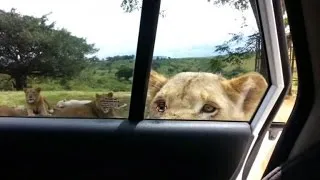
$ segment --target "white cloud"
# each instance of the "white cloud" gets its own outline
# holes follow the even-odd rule
[[[122,0],[78,0],[80,1],[72,0],[67,1],[55,0],[0,0],[2,9],[8,11],[13,7],[23,14],[38,16],[51,12],[54,13],[49,16],[50,21],[56,21],[56,26],[60,28],[64,27],[74,34],[74,35],[87,38],[89,43],[95,43],[100,50],[98,54],[100,57],[111,56],[119,54],[135,54],[138,36],[140,17],[140,12],[129,13],[124,13],[120,6]],[[246,34],[250,34],[257,29],[253,13],[249,10],[244,13],[249,26],[243,29],[240,28],[242,21],[240,12],[228,6],[224,6],[218,7],[207,2],[207,0],[162,0],[161,9],[166,10],[166,18],[159,17],[159,21],[155,49],[155,55],[178,56],[192,56],[192,47],[196,47],[194,55],[208,55],[208,46],[212,45],[212,53],[215,46],[230,37],[229,33],[236,33],[241,31]],[[200,46],[205,47],[203,52],[199,51]]]

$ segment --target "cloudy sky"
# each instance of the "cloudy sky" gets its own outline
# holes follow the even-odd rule
[[[50,12],[53,12],[49,17],[49,21],[55,21],[58,28],[64,27],[74,35],[81,37],[85,37],[89,43],[93,43],[101,50],[96,54],[100,57],[129,54],[135,54],[138,36],[140,17],[140,12],[125,13],[120,6],[122,0],[23,0],[0,0],[2,10],[8,11],[12,8],[16,8],[20,13],[39,17]],[[159,56],[182,57],[197,57],[214,55],[214,46],[219,44],[231,37],[230,33],[239,33],[250,34],[258,29],[257,28],[252,10],[250,9],[242,13],[227,6],[218,7],[207,2],[207,0],[162,0],[161,9],[165,11],[165,18],[160,17],[158,27],[154,55]],[[247,27],[241,28],[243,22],[242,15],[246,16]]]

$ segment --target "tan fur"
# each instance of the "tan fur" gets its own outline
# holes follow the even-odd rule
[[[26,104],[26,107],[28,116],[34,116],[38,114],[44,116],[50,116],[49,112],[51,111],[51,107],[50,105],[47,101],[45,97],[41,95],[41,88],[37,87],[39,88],[24,88]]]
[[[87,104],[69,106],[64,108],[58,109],[57,108],[53,114],[53,115],[57,117],[74,117],[93,118],[115,118],[117,117],[114,112],[114,109],[117,109],[117,107],[110,108],[103,105],[103,101],[113,99],[113,93],[109,93],[107,94],[96,94],[96,99],[91,102]]]
[[[4,106],[0,106],[0,116],[8,117],[12,117],[27,116],[27,114],[26,110],[22,109],[13,108],[13,107]]]
[[[167,78],[160,74],[155,71],[152,70],[150,73],[149,83],[149,87],[148,92],[150,96],[150,97],[154,97],[155,95],[167,81]]]
[[[149,96],[150,100],[149,109],[149,118],[154,119],[172,119],[207,120],[249,120],[255,111],[266,90],[268,85],[263,76],[255,72],[248,73],[228,80],[221,76],[212,73],[200,72],[186,72],[180,73],[168,79],[152,70],[149,82]],[[164,112],[159,111],[159,106],[165,102],[166,108]],[[214,112],[206,112],[202,109],[206,107],[214,108]]]
[[[68,117],[81,118],[79,117],[88,118],[98,118],[98,117],[94,112],[92,107],[94,107],[94,104],[92,103],[88,103],[90,104],[78,105],[70,106],[63,108],[56,108],[53,114],[53,116],[58,117]]]

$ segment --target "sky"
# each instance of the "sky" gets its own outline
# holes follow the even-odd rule
[[[230,33],[237,33],[241,32],[246,35],[250,35],[257,30],[256,22],[253,14],[251,8],[244,12],[238,11],[228,6],[220,6],[214,5],[206,0],[162,0],[160,9],[165,11],[165,17],[159,16],[158,26],[155,45],[154,56],[183,57],[201,57],[214,55],[215,46],[220,44],[227,40],[231,37]],[[137,44],[141,11],[126,14],[120,6],[122,0],[23,0],[0,0],[2,10],[8,11],[12,8],[16,8],[19,13],[40,17],[45,14],[52,12],[48,17],[50,22],[55,20],[57,28],[65,28],[76,36],[86,38],[88,43],[94,43],[99,50],[96,55],[101,58],[110,56],[135,54]],[[247,27],[241,28],[243,22],[242,15],[246,18]]]

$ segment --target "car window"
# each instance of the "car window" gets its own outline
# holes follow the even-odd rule
[[[4,2],[0,13],[1,38],[0,89],[0,116],[33,116],[80,118],[127,118],[129,113],[130,99],[139,28],[142,1],[94,1],[78,1],[76,9],[73,2],[65,2],[63,6],[52,0],[31,0],[25,1],[19,0],[9,1]],[[181,0],[162,0],[150,78],[145,113],[147,119],[227,120],[234,121],[247,121],[251,120],[262,100],[270,84],[269,71],[261,28],[259,22],[257,7],[247,3],[240,6],[235,4],[217,1]]]
[[[146,109],[146,118],[153,119],[175,119],[198,120],[218,120],[249,121],[254,114],[270,83],[269,78],[268,65],[261,32],[258,25],[259,19],[257,13],[249,3],[240,7],[231,3],[220,3],[216,1],[182,0],[161,0],[161,15],[159,19],[154,54],[149,82],[149,91]]]
[[[274,117],[274,122],[281,122],[286,123],[293,109],[296,99],[297,95],[298,83],[298,77],[296,63],[296,58],[293,45],[292,38],[289,25],[286,11],[284,10],[283,14],[283,18],[285,27],[286,38],[288,49],[288,56],[291,72],[292,79],[290,88],[289,89],[285,99],[284,100],[275,118]],[[284,5],[283,8],[285,9]]]
[[[71,1],[59,2],[51,0],[7,0],[1,2],[0,21],[0,91],[0,116],[27,116],[103,118],[127,118],[129,109],[133,69],[139,29],[140,17],[140,12],[126,13],[121,7],[121,1],[105,1],[101,0],[93,1]]]

